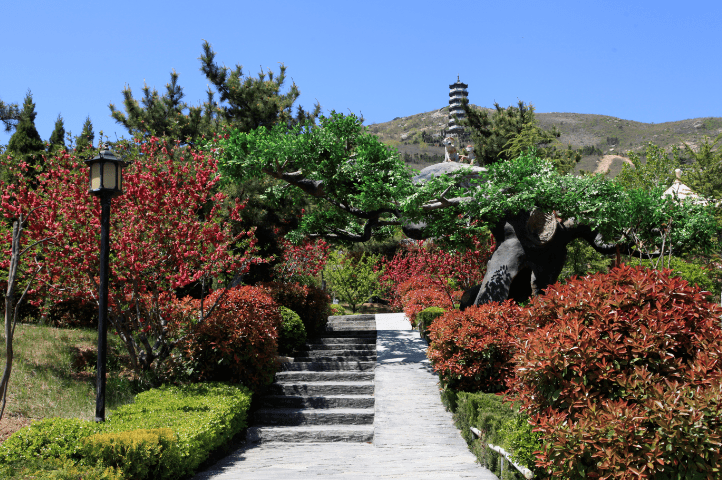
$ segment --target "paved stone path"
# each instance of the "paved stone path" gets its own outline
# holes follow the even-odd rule
[[[490,471],[477,464],[453,423],[450,413],[445,411],[440,399],[436,377],[425,355],[426,344],[401,314],[377,314],[376,318],[377,334],[377,365],[375,371],[375,411],[373,443],[267,443],[246,445],[200,474],[196,475],[195,480],[247,479],[264,480],[329,479],[359,480],[376,479],[452,479],[469,478],[489,480],[499,480]]]

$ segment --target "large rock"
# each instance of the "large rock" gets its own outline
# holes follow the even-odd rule
[[[486,168],[453,162],[444,162],[428,166],[421,171],[411,180],[415,183],[425,182],[431,179],[431,178],[445,174],[449,174],[461,169],[470,169],[475,175],[471,176],[476,176],[488,170]]]

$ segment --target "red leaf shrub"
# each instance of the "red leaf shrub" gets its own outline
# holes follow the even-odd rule
[[[475,236],[470,238],[468,242],[470,247],[462,251],[455,251],[430,241],[413,242],[405,244],[400,251],[390,260],[385,263],[384,273],[380,276],[380,281],[388,286],[392,306],[400,307],[403,294],[402,287],[408,280],[425,282],[419,287],[428,288],[432,287],[446,292],[449,297],[455,289],[465,290],[482,282],[486,269],[486,265],[494,249],[492,237],[483,241]]]
[[[209,317],[189,329],[186,336],[178,343],[184,354],[186,365],[193,369],[192,377],[196,381],[228,381],[243,384],[254,390],[271,382],[276,371],[275,362],[278,334],[281,323],[281,315],[278,310],[278,306],[262,288],[248,286],[242,286],[230,289]],[[204,300],[211,305],[223,292],[218,290]],[[199,301],[194,299],[192,303],[197,310]]]
[[[512,301],[507,301],[501,304],[495,303],[469,307],[463,311],[451,310],[434,320],[429,329],[430,345],[427,351],[427,355],[440,377],[442,385],[457,391],[480,391],[490,393],[499,392],[506,389],[514,373],[513,357],[515,344],[519,333],[519,318],[522,308]]]
[[[680,278],[669,278],[670,273],[623,266],[608,273],[573,279],[567,284],[550,286],[544,295],[534,298],[524,313],[526,335],[520,342],[516,358],[516,382],[511,399],[519,402],[543,436],[545,445],[537,465],[551,471],[555,478],[719,478],[722,440],[722,308],[707,302],[704,294]]]
[[[303,322],[307,333],[310,335],[316,334],[325,328],[330,312],[331,299],[327,293],[319,288],[311,285],[305,285],[292,282],[288,283],[274,282],[265,282],[260,285],[273,299],[278,305],[284,306],[292,310],[297,313]]]
[[[405,293],[402,298],[403,311],[413,326],[416,326],[416,315],[428,307],[438,307],[447,310],[453,309],[452,299],[450,299],[446,292],[433,288],[422,288],[411,290]]]

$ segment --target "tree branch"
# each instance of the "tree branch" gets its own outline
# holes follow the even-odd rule
[[[324,197],[325,191],[323,181],[309,179],[304,177],[300,171],[294,172],[283,172],[279,170],[276,171],[267,169],[262,169],[263,172],[273,177],[284,181],[299,188],[309,195],[318,198]]]

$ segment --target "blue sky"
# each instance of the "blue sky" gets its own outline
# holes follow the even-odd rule
[[[362,113],[368,124],[440,108],[448,103],[448,85],[459,77],[469,85],[470,102],[483,106],[515,104],[518,99],[534,104],[538,112],[570,112],[604,114],[631,120],[656,123],[708,116],[722,116],[720,24],[722,1],[577,0],[573,1],[374,1],[218,1],[207,3],[183,1],[67,2],[27,0],[23,2],[3,2],[3,46],[0,50],[0,100],[21,103],[28,88],[32,91],[38,115],[36,125],[43,140],[49,138],[58,113],[64,117],[66,129],[79,134],[85,117],[90,115],[96,134],[101,130],[112,139],[128,133],[109,117],[109,102],[122,108],[121,90],[127,83],[139,99],[144,82],[162,92],[172,69],[178,71],[187,102],[197,104],[204,100],[207,81],[199,70],[202,39],[209,40],[217,54],[217,60],[231,67],[238,63],[252,76],[262,68],[277,71],[281,61],[302,92],[298,102],[309,109],[318,100],[325,111]],[[6,144],[10,136],[2,132],[0,142]]]

